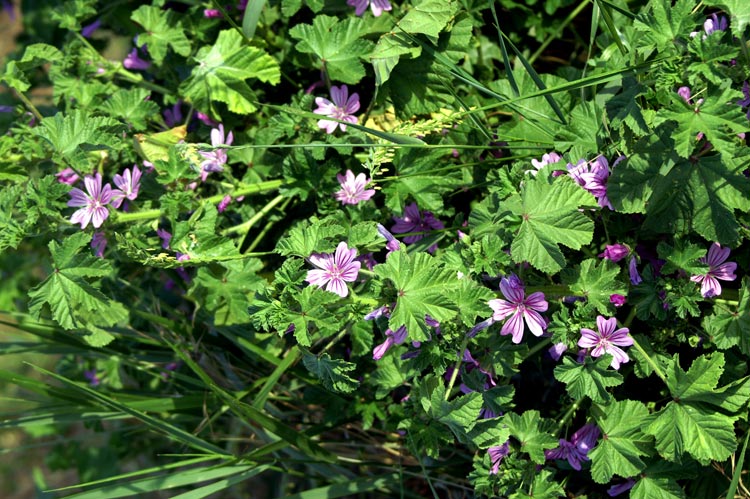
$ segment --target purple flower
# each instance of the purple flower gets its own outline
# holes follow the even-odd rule
[[[402,343],[406,340],[407,332],[405,326],[401,326],[394,333],[390,328],[385,331],[386,339],[383,343],[377,346],[373,350],[373,360],[380,360],[383,356],[393,345],[397,345]]]
[[[68,167],[57,173],[55,175],[60,183],[64,183],[70,185],[72,185],[78,182],[79,178],[78,174],[71,168]]]
[[[631,256],[628,267],[629,267],[629,274],[630,280],[633,285],[638,285],[643,281],[639,273],[637,268],[637,264],[635,256]]]
[[[385,247],[388,249],[388,253],[399,250],[400,246],[399,242],[383,225],[378,223],[377,226],[377,230],[380,235],[385,238],[387,242]]]
[[[133,48],[123,61],[123,66],[128,69],[139,70],[146,70],[151,67],[151,63],[139,58],[137,48]]]
[[[82,27],[81,34],[84,38],[90,38],[95,31],[100,28],[102,23],[101,19],[97,19],[90,24],[86,26]]]
[[[420,240],[424,237],[424,233],[434,230],[444,229],[444,225],[434,217],[432,213],[428,211],[420,212],[416,203],[412,203],[404,209],[404,218],[392,217],[396,223],[390,230],[395,233],[406,233],[419,232],[419,234],[410,235],[403,238],[405,243],[410,244]],[[435,243],[427,250],[432,253],[436,250],[437,246]]]
[[[160,239],[162,239],[162,248],[165,249],[169,249],[170,244],[172,236],[168,231],[161,229],[157,229],[157,234]]]
[[[487,451],[491,461],[492,466],[490,470],[490,474],[496,474],[498,473],[501,460],[505,457],[510,453],[509,443],[507,440],[503,445],[490,447]]]
[[[691,91],[690,87],[685,86],[681,86],[677,91],[677,93],[686,103],[690,104],[691,98]]]
[[[736,262],[726,262],[730,252],[730,248],[722,248],[719,243],[713,243],[709,249],[707,256],[700,258],[700,262],[708,264],[709,268],[706,274],[699,275],[695,275],[690,278],[692,282],[701,282],[701,293],[703,297],[712,297],[720,295],[722,290],[718,279],[728,281],[732,281],[736,279],[735,271],[737,267]]]
[[[364,173],[360,173],[355,177],[351,170],[347,170],[344,176],[337,173],[337,179],[341,187],[341,189],[335,193],[335,198],[343,204],[355,205],[362,201],[369,200],[375,193],[375,189],[365,189],[366,185],[371,181]]]
[[[517,344],[521,342],[524,331],[524,319],[531,333],[540,337],[547,326],[544,318],[538,313],[548,310],[548,305],[542,292],[536,292],[526,297],[522,281],[512,273],[509,277],[501,279],[500,290],[506,299],[492,299],[488,303],[494,312],[492,317],[493,321],[501,321],[510,315],[510,320],[506,321],[501,330],[501,335],[512,334],[512,341]]]
[[[217,209],[219,213],[221,213],[225,211],[227,207],[231,202],[233,198],[229,195],[225,195],[219,203],[218,202]]]
[[[349,249],[346,242],[341,241],[337,247],[334,254],[314,254],[309,257],[310,262],[319,269],[309,270],[305,280],[311,284],[321,287],[326,286],[326,290],[337,294],[342,297],[348,296],[348,289],[345,282],[354,282],[356,279],[361,266],[360,262],[355,260],[357,253],[356,249]]]
[[[750,86],[749,82],[744,80],[742,90],[744,99],[737,101],[737,105],[744,107],[750,107]],[[745,116],[750,120],[750,108]]]
[[[93,369],[89,370],[84,370],[84,376],[89,382],[89,386],[95,387],[99,385],[100,384],[100,380],[98,376],[97,375],[96,369]]]
[[[140,187],[140,179],[142,174],[137,165],[134,165],[132,172],[127,168],[123,171],[123,175],[115,174],[113,180],[118,188],[112,190],[112,196],[111,203],[114,208],[119,208],[124,199],[134,200],[137,198]]]
[[[556,343],[548,349],[548,351],[552,359],[558,362],[562,355],[567,349],[566,343]]]
[[[551,450],[545,450],[545,457],[548,459],[563,459],[567,460],[571,467],[577,471],[581,471],[581,461],[589,461],[588,453],[595,445],[601,431],[593,424],[586,424],[573,434],[570,441],[560,439],[558,448]]]
[[[624,305],[626,301],[626,297],[620,294],[614,294],[610,295],[610,303],[611,303],[616,307],[620,307]]]
[[[359,96],[356,92],[349,96],[347,84],[340,87],[332,86],[330,91],[333,102],[321,97],[316,97],[315,102],[318,106],[313,112],[317,114],[325,115],[335,119],[355,124],[358,122],[357,117],[353,115],[359,110],[360,106]],[[328,134],[332,134],[339,125],[343,133],[348,125],[325,119],[322,119],[317,122],[319,128],[325,129]]]
[[[629,357],[619,346],[625,347],[633,345],[633,339],[629,335],[629,328],[623,328],[617,329],[616,318],[611,318],[607,319],[602,316],[597,316],[597,323],[598,332],[585,328],[581,329],[581,338],[578,342],[578,346],[585,348],[594,348],[591,352],[592,357],[598,357],[606,353],[613,356],[611,366],[615,369],[619,369],[621,363],[625,363],[629,361]]]
[[[364,320],[373,320],[383,316],[390,317],[390,308],[387,304],[383,306],[378,308],[369,313],[364,316]]]
[[[67,204],[70,207],[82,207],[74,213],[70,220],[72,224],[80,223],[84,230],[90,221],[95,228],[99,228],[109,215],[109,211],[107,207],[111,199],[111,186],[106,183],[102,189],[102,179],[100,174],[96,173],[95,177],[87,176],[83,179],[87,193],[77,188],[73,188],[69,193],[71,197]]]
[[[536,176],[539,170],[548,165],[557,163],[562,160],[561,156],[555,152],[545,153],[542,157],[541,161],[534,159],[531,160],[532,166],[536,169],[525,171],[535,176]]]
[[[611,486],[607,491],[608,495],[612,497],[616,496],[631,489],[636,483],[634,479],[630,478],[626,480],[626,481],[616,485]]]
[[[589,162],[582,159],[574,166],[570,163],[567,164],[568,173],[578,184],[595,196],[600,207],[607,207],[611,210],[614,210],[607,196],[607,181],[610,174],[608,161],[602,155]]]
[[[383,11],[391,11],[392,7],[389,0],[347,0],[347,5],[355,7],[355,14],[358,16],[362,16],[369,5],[375,17],[379,17]]]
[[[613,245],[606,245],[605,251],[599,254],[599,257],[611,260],[613,262],[617,262],[619,261],[628,255],[630,251],[628,247],[622,244],[617,243]]]
[[[199,151],[199,154],[205,158],[201,165],[201,180],[205,181],[209,173],[214,172],[219,172],[223,171],[223,167],[227,161],[226,149],[215,149],[211,151]],[[211,138],[212,146],[231,145],[233,142],[233,133],[230,131],[225,141],[225,132],[223,124],[219,124],[217,128],[212,129],[211,134]]]
[[[165,124],[170,128],[175,126],[183,120],[183,116],[181,111],[182,101],[178,100],[172,107],[164,110],[162,114],[164,118]]]
[[[722,16],[719,16],[715,13],[714,13],[704,21],[704,30],[707,36],[708,36],[717,31],[725,31],[728,27],[728,23],[726,17]]]
[[[209,18],[218,18],[222,17],[221,12],[217,9],[204,9],[204,17]]]
[[[95,256],[103,259],[103,254],[107,244],[107,240],[103,232],[95,232],[93,236],[92,240],[90,244],[91,248],[95,250]]]

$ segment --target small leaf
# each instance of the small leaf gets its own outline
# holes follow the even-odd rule
[[[147,44],[148,52],[158,66],[162,64],[170,46],[178,54],[184,57],[190,55],[191,48],[190,43],[179,20],[175,11],[171,10],[163,10],[153,5],[142,5],[131,14],[131,19],[143,27],[145,32],[138,34],[137,44],[140,48]]]
[[[618,372],[608,369],[611,361],[610,356],[605,356],[594,362],[587,360],[585,364],[578,364],[568,357],[563,357],[563,364],[556,367],[553,374],[557,380],[566,384],[566,389],[574,400],[579,400],[587,395],[594,403],[605,404],[612,400],[607,388],[621,385],[624,379]]]
[[[356,370],[356,364],[338,359],[332,359],[326,352],[320,357],[307,353],[303,358],[303,363],[308,370],[317,378],[321,381],[326,388],[333,391],[344,393],[350,393],[358,388],[359,382],[350,377],[349,373]]]

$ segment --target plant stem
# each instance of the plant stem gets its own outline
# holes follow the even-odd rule
[[[256,223],[264,217],[277,205],[282,202],[285,198],[283,195],[277,195],[259,211],[252,217],[248,221],[241,224],[222,231],[222,235],[226,236],[226,235],[245,232],[252,228]]]
[[[458,375],[463,358],[463,354],[466,348],[469,338],[465,336],[462,342],[460,349],[458,353],[458,358],[455,365],[447,388],[444,396],[444,400],[448,400],[449,397]]]
[[[573,416],[580,405],[580,400],[576,400],[568,409],[558,423],[555,431],[555,435],[558,435],[563,428]]]
[[[44,118],[41,114],[31,101],[27,98],[23,92],[15,90],[15,94],[23,103],[27,108],[34,116],[39,122]]]
[[[662,381],[667,384],[666,376],[656,362],[648,355],[635,338],[633,338],[633,346],[646,360],[653,370]]]

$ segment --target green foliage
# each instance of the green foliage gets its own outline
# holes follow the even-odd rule
[[[651,454],[651,438],[644,432],[643,421],[648,415],[648,410],[641,402],[626,400],[624,401],[614,401],[605,406],[599,405],[595,406],[594,416],[598,427],[606,438],[601,438],[594,449],[588,453],[592,461],[591,473],[594,480],[598,483],[608,483],[615,474],[624,477],[635,476],[647,466],[641,458]]]
[[[73,165],[86,164],[90,161],[87,152],[119,147],[120,139],[115,133],[123,129],[123,125],[112,118],[100,117],[91,117],[81,110],[64,115],[58,112],[55,116],[44,118],[34,132],[47,141],[51,145],[56,158],[66,167],[68,163]]]
[[[113,269],[107,261],[88,255],[80,255],[80,250],[90,242],[91,236],[81,231],[65,239],[61,246],[54,241],[50,242],[49,247],[55,269],[46,279],[29,291],[29,312],[36,317],[41,317],[44,305],[48,305],[53,320],[66,330],[77,330],[89,333],[85,338],[92,346],[104,346],[115,338],[102,328],[111,327],[128,319],[128,311],[122,304],[108,298],[100,290],[100,279],[111,275]]]
[[[291,29],[289,33],[291,37],[297,40],[296,49],[303,53],[312,54],[318,58],[321,64],[321,68],[327,72],[332,80],[349,84],[357,84],[365,75],[365,70],[361,60],[371,52],[373,46],[372,42],[363,38],[368,32],[365,22],[361,18],[351,17],[344,20],[337,20],[337,18],[324,15],[317,15],[313,21],[312,25],[300,24]]]
[[[737,345],[744,355],[750,356],[750,278],[746,277],[742,281],[742,286],[740,290],[738,304],[736,310],[728,309],[726,305],[718,303],[714,306],[714,314],[704,317],[702,325],[705,330],[710,336],[713,343],[720,349],[725,350]]]
[[[511,246],[511,256],[516,263],[528,262],[537,269],[550,273],[557,273],[567,264],[559,245],[563,245],[577,250],[591,242],[593,227],[592,221],[577,209],[582,206],[595,206],[592,196],[574,183],[571,179],[563,177],[553,180],[546,180],[538,177],[525,183],[519,195],[512,196],[501,203],[500,209],[508,212],[520,220],[520,227],[516,233]]]
[[[191,284],[190,294],[197,301],[205,304],[207,310],[213,314],[215,325],[220,326],[248,323],[250,319],[247,310],[250,304],[249,297],[264,286],[267,282],[257,273],[262,267],[260,260],[253,259],[244,261],[224,262],[216,267],[203,267],[198,270],[195,280]]]
[[[151,100],[147,100],[151,95],[149,91],[135,88],[127,90],[123,89],[116,91],[102,106],[105,113],[114,118],[120,117],[132,126],[134,130],[141,131],[146,129],[148,125],[148,121],[158,114],[159,108],[157,104]]]
[[[176,53],[184,57],[190,56],[191,48],[190,40],[186,37],[182,23],[175,11],[171,10],[163,10],[154,6],[142,5],[131,14],[131,19],[145,30],[138,35],[137,46],[142,47],[147,44],[149,54],[157,65],[161,65],[166,57],[169,47]]]
[[[278,64],[273,58],[258,48],[246,45],[241,35],[234,30],[225,30],[220,32],[215,44],[210,47],[202,47],[195,56],[197,63],[190,76],[181,84],[180,89],[188,100],[198,109],[208,111],[217,116],[221,114],[215,106],[216,101],[225,104],[229,111],[240,114],[248,114],[257,110],[258,97],[245,80],[252,78],[275,85],[280,82],[280,72]]]
[[[619,373],[608,369],[612,359],[608,354],[592,362],[587,360],[584,364],[578,364],[568,357],[563,357],[563,363],[555,368],[554,375],[557,380],[566,384],[566,389],[574,400],[580,400],[587,395],[593,402],[600,404],[608,404],[612,397],[606,388],[622,385],[623,377]]]
[[[4,74],[0,80],[4,82],[10,87],[22,92],[27,91],[31,86],[26,73],[44,64],[57,62],[63,58],[63,54],[56,48],[50,45],[39,43],[30,45],[26,48],[21,58],[16,61],[12,60],[7,63]]]
[[[521,451],[528,453],[533,462],[540,465],[545,463],[544,450],[555,448],[558,444],[558,440],[548,432],[551,426],[548,421],[542,419],[538,411],[526,411],[521,416],[512,412],[508,413],[503,417],[503,421],[510,430],[510,435],[519,442]]]
[[[583,297],[603,315],[611,315],[614,309],[610,301],[610,296],[614,294],[627,295],[627,287],[617,279],[620,270],[618,266],[609,260],[605,259],[598,261],[594,259],[588,259],[573,268],[569,268],[562,272],[561,278],[564,283],[568,284],[572,293]]]
[[[458,286],[458,280],[455,275],[443,268],[434,258],[424,253],[409,254],[402,249],[389,255],[385,263],[375,266],[373,270],[378,277],[391,281],[396,290],[396,306],[393,311],[389,323],[390,328],[394,331],[405,325],[411,341],[424,341],[430,337],[429,328],[425,322],[425,314],[440,322],[448,320],[456,316],[458,306],[453,299],[453,290]]]
[[[357,389],[359,383],[348,374],[357,369],[355,364],[338,359],[332,359],[327,353],[319,357],[307,353],[303,358],[303,364],[314,376],[320,380],[327,389],[344,393],[349,393]]]

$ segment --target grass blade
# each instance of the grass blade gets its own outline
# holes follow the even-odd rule
[[[243,32],[248,39],[252,39],[256,30],[262,10],[266,4],[266,0],[249,0],[247,4],[243,18],[242,29]]]

